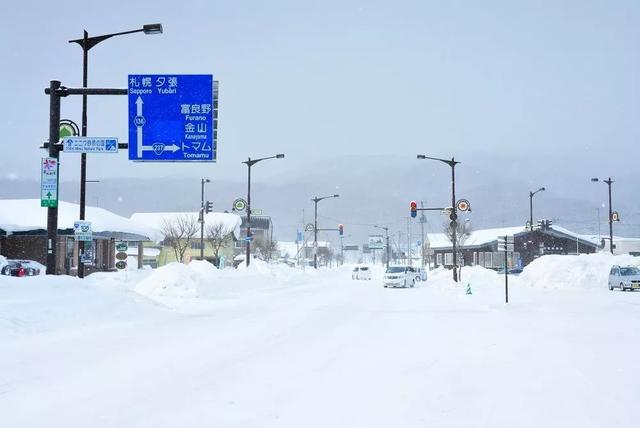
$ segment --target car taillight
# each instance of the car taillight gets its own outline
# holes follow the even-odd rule
[[[18,271],[17,277],[21,277],[25,276],[25,272],[26,273],[24,268],[20,268]]]

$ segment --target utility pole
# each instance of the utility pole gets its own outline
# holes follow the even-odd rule
[[[410,266],[412,266],[412,259],[411,242],[410,221],[411,221],[409,217],[407,217],[407,247],[408,253],[407,251],[408,257],[408,263],[406,263]]]
[[[453,270],[453,280],[458,283],[457,263],[458,265],[457,250],[457,217],[458,219],[455,192],[455,165],[462,163],[456,160],[452,157],[450,160],[430,157],[423,155],[417,155],[417,159],[426,159],[439,161],[451,166],[451,205],[450,224],[452,231]]]
[[[257,163],[264,160],[273,159],[281,159],[286,156],[283,154],[278,154],[273,156],[256,159],[252,159],[249,157],[247,161],[243,161],[242,163],[246,164],[248,168],[247,198],[247,223],[246,246],[246,266],[250,266],[250,255],[252,234],[251,233],[251,167]]]
[[[83,49],[83,88],[88,88],[88,56],[89,50],[99,43],[112,37],[142,32],[148,35],[161,34],[163,31],[161,24],[147,24],[139,29],[89,37],[88,32],[84,30],[82,39],[70,40],[69,43],[77,43]],[[85,220],[86,192],[86,186],[87,154],[82,152],[81,157],[80,198],[80,207],[79,220]],[[81,136],[87,136],[87,93],[82,94],[82,113]],[[80,241],[78,253],[78,278],[84,278],[84,265],[81,260],[82,254],[84,251],[84,241]]]
[[[211,179],[205,178],[201,178],[201,200],[200,221],[201,225],[200,229],[200,260],[204,260],[204,235],[205,213],[205,183],[209,183]]]
[[[317,260],[318,244],[317,237],[318,239],[318,210],[317,206],[320,201],[325,199],[332,198],[338,198],[340,194],[334,194],[334,195],[319,197],[315,196],[312,200],[314,203],[314,269],[318,268]]]
[[[57,144],[59,140],[60,104],[60,96],[57,90],[61,87],[61,82],[56,80],[52,80],[49,87],[50,103],[49,142],[49,157],[56,159],[58,169],[59,167],[59,145]],[[56,258],[57,246],[58,224],[58,206],[56,203],[56,207],[47,207],[47,261],[46,274],[56,274]]]
[[[425,217],[424,212],[423,210],[420,218],[421,234],[421,266],[424,270],[425,266],[425,256],[424,252],[425,244],[425,233],[424,229],[426,221],[426,215]],[[421,208],[424,208],[424,204],[422,200],[421,202],[420,200]]]
[[[601,180],[598,178],[592,178],[591,181],[596,182],[601,181],[608,185],[608,199],[609,221],[609,229],[610,247],[610,251],[612,255],[614,252],[613,233],[613,229],[612,227],[614,219],[613,217],[612,202],[612,189],[611,187],[614,182],[609,176],[608,179]]]

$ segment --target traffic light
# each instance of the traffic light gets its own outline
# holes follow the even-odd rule
[[[415,201],[411,201],[410,203],[410,207],[411,217],[414,218],[417,216],[417,202]]]
[[[212,201],[208,201],[206,202],[205,211],[207,213],[212,213],[213,211],[213,203]]]
[[[339,224],[338,228],[340,236],[343,236],[344,230],[344,226],[343,224]]]

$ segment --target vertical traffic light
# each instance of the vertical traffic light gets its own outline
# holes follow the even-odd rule
[[[410,203],[410,207],[411,217],[414,218],[417,216],[417,202],[415,201],[411,201]]]
[[[340,223],[338,227],[340,236],[343,236],[344,229],[344,225]]]
[[[212,213],[213,211],[213,202],[211,201],[207,201],[206,204],[205,209],[206,213]]]

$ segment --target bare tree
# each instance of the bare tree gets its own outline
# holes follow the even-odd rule
[[[278,246],[277,241],[272,240],[258,239],[255,243],[256,252],[260,254],[265,261],[270,261],[273,256],[278,250]]]
[[[464,221],[462,222],[456,222],[456,239],[457,245],[462,246],[473,231],[470,221]],[[445,222],[443,226],[443,230],[445,235],[450,242],[453,242],[453,228],[450,222]]]
[[[228,227],[223,222],[214,224],[206,226],[206,238],[212,249],[214,259],[217,261],[219,260],[219,253],[222,248],[226,247],[232,243],[233,239],[232,234]]]
[[[177,261],[184,262],[184,256],[186,251],[190,246],[191,241],[199,229],[199,224],[195,215],[191,214],[183,214],[168,218],[163,218],[161,228],[161,232],[164,236],[164,244],[170,246],[173,250]]]

